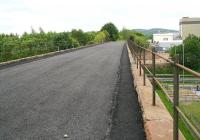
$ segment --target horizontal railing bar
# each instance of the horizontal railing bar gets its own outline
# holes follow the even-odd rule
[[[136,50],[140,50],[140,52],[142,48],[143,49],[145,53],[145,51],[146,51],[151,53],[158,57],[163,59],[168,62],[172,64],[173,66],[186,71],[190,73],[194,76],[198,78],[200,78],[200,73],[199,73],[188,68],[178,63],[176,63],[173,61],[162,56],[161,56],[158,54],[138,45],[133,42],[133,44],[139,48],[141,48]],[[142,63],[142,60],[144,59],[139,58],[138,53],[133,52],[135,53],[134,54],[137,60],[137,62],[139,61],[143,69],[147,71],[149,74],[146,75],[150,75],[153,80],[155,80],[155,84],[157,84],[165,94],[168,100],[173,104],[173,101],[168,94],[168,93],[162,85],[160,81],[159,82],[159,78],[156,78],[153,74],[148,68],[145,64]],[[200,139],[200,134],[193,124],[190,121],[184,114],[178,106],[174,106],[176,111],[173,112],[178,112],[184,121],[187,126],[188,124],[188,126],[193,134],[199,139]],[[175,134],[174,136],[176,136]],[[176,137],[175,138],[176,140]]]
[[[152,51],[138,45],[136,45],[135,43],[133,44],[144,50],[153,54],[154,54],[159,57],[172,64],[178,67],[179,68],[184,70],[199,78],[200,78],[200,73],[199,73],[184,66],[180,64],[176,63],[173,63],[175,62],[162,56],[154,52],[152,52]]]
[[[190,128],[191,128],[194,133],[198,138],[199,140],[200,138],[200,134],[194,126],[187,118],[184,114],[179,107],[176,107],[177,110],[181,116],[185,121]]]
[[[151,77],[154,79],[155,79],[156,82],[164,92],[166,95],[169,101],[172,103],[171,99],[162,85],[156,77]],[[149,72],[151,76],[153,75],[149,69],[144,65],[142,63],[142,67],[143,67]]]
[[[181,108],[177,107],[178,112],[180,113],[182,117],[192,130],[199,139],[200,139],[200,135],[196,129],[192,124],[191,122],[190,124],[190,122],[184,114],[180,109]],[[153,77],[151,78],[154,78],[156,82],[160,87],[163,92],[164,92],[167,97],[168,101],[169,100],[172,104],[173,102],[167,93],[167,92],[163,86],[162,85],[157,78]],[[151,76],[152,74],[148,68],[144,65],[143,66],[150,74]]]
[[[182,69],[190,73],[199,78],[200,78],[200,73],[199,73],[188,68],[180,64],[177,64],[175,65]]]
[[[147,66],[142,64],[142,65],[148,72],[151,76],[153,75],[151,71],[147,68]]]
[[[172,77],[174,75],[172,74],[156,74],[156,76],[161,77]],[[186,75],[180,74],[179,75],[180,77],[185,76],[183,77],[195,78],[195,76],[193,75],[188,75],[184,74]],[[198,78],[197,76],[196,78]],[[148,75],[148,74],[147,73],[147,75]]]
[[[159,81],[155,78],[154,78],[157,84],[158,84],[165,94],[170,102],[173,103],[172,99],[170,98],[167,92]]]

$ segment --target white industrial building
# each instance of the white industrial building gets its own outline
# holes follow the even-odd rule
[[[178,45],[182,44],[183,41],[180,38],[180,37],[179,33],[159,33],[157,34],[153,34],[153,42],[156,47],[156,50],[161,51],[166,51],[170,49],[172,47],[176,45]]]
[[[158,34],[153,34],[153,42],[159,42],[172,41],[174,40],[174,34],[172,33],[162,33]]]
[[[173,46],[182,44],[184,39],[190,35],[194,35],[198,37],[200,37],[200,18],[197,18],[183,17],[184,18],[180,19],[179,25],[180,29],[180,34],[174,33],[161,33],[153,34],[153,43],[156,47],[159,50],[163,51],[167,50],[171,47]]]

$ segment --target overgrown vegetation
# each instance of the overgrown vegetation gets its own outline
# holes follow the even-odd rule
[[[2,62],[26,57],[55,51],[62,50],[84,46],[90,44],[101,43],[109,41],[118,39],[118,30],[113,23],[109,23],[107,24],[106,24],[102,27],[102,31],[97,32],[91,31],[93,32],[84,32],[80,29],[76,30],[77,29],[74,29],[70,32],[62,32],[58,33],[54,32],[46,32],[41,28],[39,28],[39,32],[37,32],[33,29],[32,28],[31,33],[26,33],[26,32],[22,35],[20,36],[16,34],[0,34],[0,62]]]
[[[182,64],[183,64],[183,47],[184,49],[184,63],[185,61],[184,65],[187,67],[200,72],[200,38],[193,35],[188,36],[183,42],[183,45],[180,45],[172,47],[170,51],[170,56],[174,57],[177,53],[179,56],[179,63]]]
[[[130,39],[134,41],[138,44],[144,47],[148,47],[149,45],[148,41],[148,37],[140,33],[131,30],[125,29],[119,32],[116,26],[112,23],[108,23],[103,26],[102,26],[101,30],[96,32],[95,31],[87,32],[82,31],[84,30],[78,29],[74,29],[70,32],[62,32],[58,33],[54,32],[46,32],[41,28],[39,28],[39,32],[36,32],[33,28],[30,34],[25,32],[23,35],[20,36],[16,34],[0,34],[0,62],[8,61],[11,60],[18,59],[30,56],[37,55],[50,52],[74,48],[91,44],[107,42],[108,41],[125,40]]]
[[[200,119],[199,121],[200,116],[200,112],[199,108],[200,104],[200,101],[193,101],[193,102],[182,104],[180,104],[180,107],[181,109],[187,117],[189,119],[199,132],[200,132]]]
[[[171,115],[172,117],[173,115],[173,107],[172,103],[168,100],[164,92],[163,92],[158,86],[156,91],[164,104],[167,109]],[[192,134],[189,129],[186,125],[183,120],[179,118],[179,128],[184,136],[187,140],[196,140],[194,136]]]
[[[123,28],[121,32],[120,30],[119,37],[120,35],[120,39],[125,40],[130,39],[139,45],[146,48],[149,47],[148,36],[145,36],[144,34],[137,32],[136,32],[132,30],[130,30]]]
[[[110,41],[117,41],[115,40],[119,39],[119,32],[116,26],[112,23],[108,23],[104,25],[101,29],[101,31],[107,31],[107,32],[109,36],[108,37]]]
[[[109,41],[109,36],[108,32],[104,30],[105,31],[101,31],[97,33],[94,39],[94,42],[100,43],[104,42]]]
[[[162,64],[160,65],[156,65],[155,69],[155,73],[158,74],[173,74],[173,66],[172,68],[171,64]],[[153,71],[152,65],[147,65],[148,68],[152,73]]]

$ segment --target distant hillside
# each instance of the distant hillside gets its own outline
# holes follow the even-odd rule
[[[158,28],[153,28],[151,29],[133,29],[133,30],[144,34],[150,36],[156,33],[177,33],[180,31],[168,29]]]

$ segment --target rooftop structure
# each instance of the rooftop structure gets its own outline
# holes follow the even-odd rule
[[[160,34],[153,34],[153,42],[162,42],[169,41],[173,41],[174,35],[173,33],[164,33]]]
[[[200,18],[194,17],[196,18],[184,17],[182,19],[181,18],[179,23],[180,27],[180,30],[181,36],[183,40],[191,34],[196,36],[200,37]]]
[[[160,34],[153,34],[153,42],[155,46],[157,51],[162,52],[164,52],[168,50],[172,47],[176,45],[178,45],[182,44],[182,39],[181,41],[179,33],[164,33]]]

